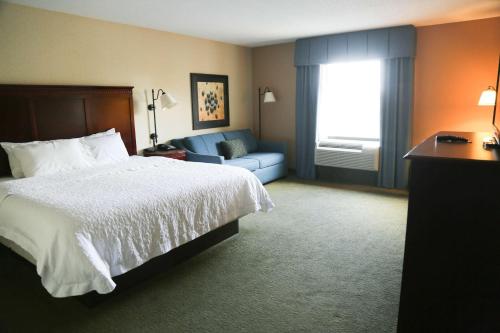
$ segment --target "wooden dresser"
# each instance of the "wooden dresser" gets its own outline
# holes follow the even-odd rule
[[[473,142],[464,144],[437,143],[434,135],[410,151],[405,157],[411,161],[409,187],[409,202],[403,272],[398,324],[398,332],[500,332],[500,151],[482,149],[482,140],[489,133],[441,132],[435,135],[452,134],[469,138]]]

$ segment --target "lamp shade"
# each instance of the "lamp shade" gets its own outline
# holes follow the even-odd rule
[[[274,95],[272,91],[268,91],[264,93],[264,97],[263,102],[266,103],[271,103],[276,102],[275,96]]]
[[[496,92],[494,88],[490,86],[489,85],[488,89],[483,91],[480,96],[478,103],[479,106],[494,106],[495,104],[496,96]]]
[[[161,107],[163,110],[171,108],[177,104],[177,102],[174,97],[167,92],[165,92],[161,95],[160,99]]]

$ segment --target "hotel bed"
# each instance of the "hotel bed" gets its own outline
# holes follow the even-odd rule
[[[27,261],[34,265],[36,265],[36,261],[35,260],[30,254],[15,243],[12,241],[1,236],[0,237],[0,244],[1,244],[10,249],[17,254],[23,258]],[[7,181],[14,180],[16,179],[13,177],[0,177],[0,186],[3,182]],[[1,222],[1,217],[0,220]]]
[[[273,204],[262,184],[252,173],[242,168],[201,163],[193,163],[158,157],[126,156],[124,160],[55,173],[18,179],[6,178],[5,167],[0,182],[0,242],[35,265],[43,285],[53,297],[63,297],[80,295],[95,291],[101,294],[111,293],[117,287],[113,277],[122,276],[153,259],[171,255],[177,250],[211,239],[209,246],[237,232],[237,221],[241,217],[254,212],[271,210]],[[120,132],[129,154],[135,152],[131,88],[88,87],[14,86],[0,86],[0,115],[12,126],[24,116],[31,119],[31,128],[21,140],[4,121],[0,126],[0,141],[12,141],[19,142],[79,137],[114,127]],[[72,118],[73,129],[64,128],[65,117]],[[198,252],[208,246],[191,247],[190,252]],[[235,220],[236,230],[227,230]],[[75,119],[79,118],[84,121],[75,126]]]

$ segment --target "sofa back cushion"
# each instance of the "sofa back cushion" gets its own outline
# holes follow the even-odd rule
[[[257,149],[257,141],[251,132],[250,129],[246,129],[242,130],[239,130],[226,132],[222,133],[224,136],[226,140],[230,140],[239,139],[245,144],[247,152],[251,153],[256,151]]]
[[[183,140],[186,148],[193,152],[200,154],[209,155],[220,155],[219,151],[218,146],[220,142],[225,140],[225,139],[222,133],[212,133],[214,134],[209,134],[187,137]]]
[[[175,139],[172,139],[170,143],[172,145],[179,149],[187,149],[186,145],[185,147],[185,142],[184,138],[179,139],[179,138]]]

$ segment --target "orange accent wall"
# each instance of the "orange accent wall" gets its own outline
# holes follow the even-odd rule
[[[490,85],[494,86],[496,82],[498,59],[500,52],[500,17],[495,18],[422,27],[417,27],[417,53],[415,63],[415,80],[413,126],[413,144],[417,144],[427,137],[440,130],[475,131],[491,131],[491,123],[493,107],[477,106],[480,93]]]

